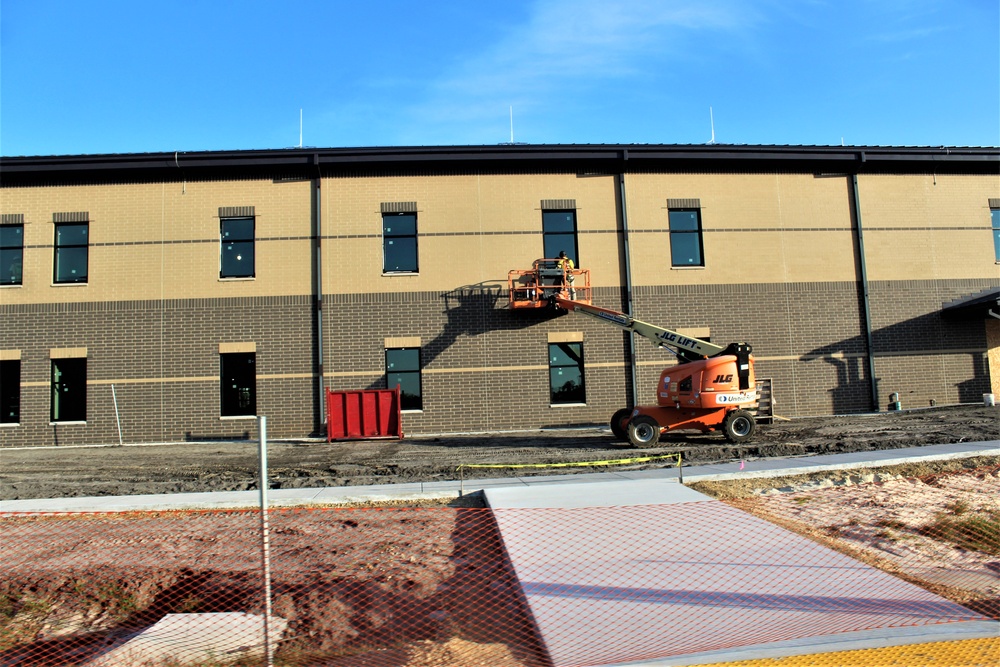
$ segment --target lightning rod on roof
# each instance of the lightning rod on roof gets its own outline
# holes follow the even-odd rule
[[[300,132],[298,148],[302,148],[303,142],[303,121],[302,108],[300,108]]]
[[[710,105],[710,117],[711,137],[707,144],[715,144],[714,120],[714,116],[712,107]]]
[[[510,143],[514,145],[514,134],[513,119],[512,104],[510,107]]]

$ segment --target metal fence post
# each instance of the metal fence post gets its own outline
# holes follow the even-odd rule
[[[259,416],[259,461],[260,467],[259,484],[260,496],[262,563],[264,586],[264,620],[263,624],[264,638],[265,664],[269,667],[273,667],[273,649],[270,633],[271,607],[271,581],[269,543],[268,508],[267,492],[268,486],[267,441],[267,416]]]

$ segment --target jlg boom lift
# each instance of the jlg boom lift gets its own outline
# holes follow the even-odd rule
[[[510,308],[535,308],[554,307],[583,314],[646,338],[658,347],[672,348],[678,358],[678,364],[662,371],[656,388],[657,404],[617,410],[610,420],[611,429],[616,437],[637,447],[655,446],[665,431],[692,429],[706,432],[721,431],[731,443],[745,442],[753,436],[756,426],[755,418],[750,411],[757,403],[752,347],[745,343],[734,343],[724,347],[635,319],[623,313],[592,305],[588,271],[560,269],[561,275],[550,272],[552,260],[536,260],[531,270],[509,272]]]
[[[591,304],[591,292],[589,270],[583,269],[571,269],[559,259],[539,259],[534,261],[531,269],[508,271],[509,306],[512,310],[552,308],[552,298],[559,297],[585,304]]]

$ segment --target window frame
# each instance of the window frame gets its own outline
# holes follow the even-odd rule
[[[226,216],[220,218],[220,253],[219,280],[247,280],[256,278],[256,215],[242,215],[240,216]],[[249,271],[227,273],[227,265],[232,265],[231,261],[227,263],[227,243],[233,253],[245,253],[248,247],[250,255]],[[227,232],[227,223],[244,223],[249,222],[251,229],[250,238],[232,238],[228,241],[226,240]],[[242,262],[242,256],[236,254],[236,262]],[[238,244],[239,248],[233,248]]]
[[[585,368],[584,346],[582,341],[573,341],[569,342],[548,342],[548,356],[550,405],[586,405],[586,391]],[[557,371],[561,373],[561,369],[568,369],[570,368],[576,369],[579,375],[579,387],[565,391],[570,397],[564,399],[559,397],[560,391],[556,391],[555,376]],[[578,361],[574,363],[556,363],[557,356],[552,353],[554,347],[563,349],[562,354],[572,360],[572,355],[565,351],[565,347],[576,347],[578,351]]]
[[[20,425],[21,411],[21,379],[22,365],[20,359],[0,359],[0,424],[7,425]]]
[[[382,233],[383,267],[382,274],[387,275],[410,275],[419,273],[419,240],[418,213],[414,211],[382,211]],[[396,240],[412,240],[412,249],[407,249],[400,252],[413,256],[405,258],[412,260],[412,268],[390,268],[390,257],[389,246],[394,244]],[[403,218],[412,218],[412,232],[394,232],[388,222]],[[396,262],[395,267],[403,263]]]
[[[54,224],[53,284],[59,285],[70,284],[85,284],[89,282],[89,221],[75,221],[73,222],[58,222]],[[84,249],[83,258],[84,271],[82,277],[77,277],[72,279],[60,278],[60,268],[64,261],[68,263],[70,251]],[[60,238],[60,231],[70,227],[81,227],[85,230],[86,238],[86,243],[61,243]]]
[[[87,357],[82,357],[50,358],[50,423],[54,424],[67,423],[85,423],[87,419]],[[59,393],[60,389],[64,393],[69,395],[69,406],[63,409],[63,399]],[[63,380],[66,375],[70,375],[69,379]]]
[[[565,251],[568,258],[572,260],[576,269],[580,268],[578,241],[578,227],[577,212],[575,208],[542,208],[542,215],[543,257],[550,259],[556,259],[560,251]],[[570,215],[569,225],[572,231],[552,229],[557,223],[556,216]]]
[[[384,351],[385,371],[385,380],[387,389],[395,389],[398,383],[400,387],[400,410],[413,412],[422,411],[424,407],[424,395],[422,377],[422,347],[386,347]],[[395,363],[401,363],[389,359],[397,353],[409,353],[416,352],[416,362],[415,366],[411,364],[403,368],[395,369]],[[400,376],[415,377],[417,390],[415,394],[405,392],[406,383],[399,381],[393,383],[393,376]]]
[[[257,390],[256,351],[250,352],[219,352],[220,374],[220,418],[257,418]],[[227,383],[244,382],[249,378],[249,373],[239,373],[237,369],[240,364],[245,364],[249,359],[252,364],[252,383],[245,387],[236,385],[227,388]],[[248,393],[248,412],[240,406],[241,401],[239,395],[245,388]],[[234,376],[230,380],[227,376]]]
[[[0,225],[0,285],[7,286],[23,286],[24,233],[24,223]],[[13,229],[19,229],[19,244],[11,244],[5,236],[10,236],[4,232]],[[6,272],[16,266],[18,271],[16,280],[6,280]],[[17,255],[16,263],[7,258],[11,256],[11,251],[16,251]],[[13,275],[13,271],[9,272]]]
[[[671,268],[684,268],[689,267],[702,268],[706,266],[703,233],[703,223],[700,206],[686,206],[682,207],[668,207],[668,222]],[[681,238],[688,242],[693,236],[696,242],[698,255],[697,262],[678,262],[678,256],[680,252]],[[694,214],[695,229],[675,229],[675,214],[684,215]],[[680,228],[680,220],[676,223]]]

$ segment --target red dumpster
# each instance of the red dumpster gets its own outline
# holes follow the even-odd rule
[[[327,391],[326,403],[327,421],[327,440],[392,438],[401,439],[403,435],[401,423],[400,391],[398,386],[394,389],[385,389],[346,391]]]

